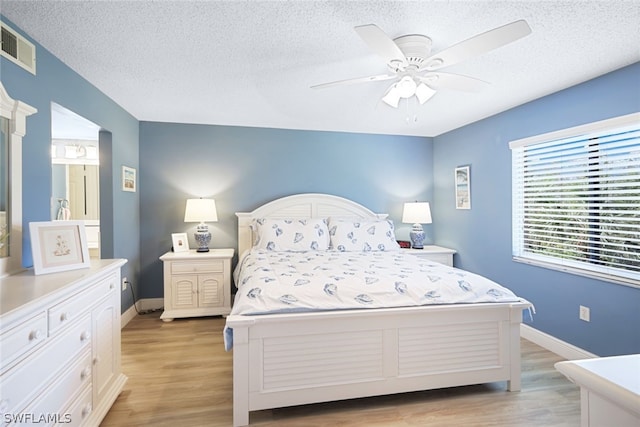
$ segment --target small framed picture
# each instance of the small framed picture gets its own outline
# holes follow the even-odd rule
[[[470,175],[470,165],[455,167],[455,191],[456,209],[464,209],[468,210],[471,209]]]
[[[29,223],[34,269],[35,275],[85,268],[90,267],[90,261],[84,222],[80,221],[51,221],[47,222],[33,222]]]
[[[125,166],[122,166],[122,190],[129,192],[136,192],[136,170],[137,169]]]
[[[188,238],[186,233],[172,233],[172,237],[173,251],[176,252],[185,252],[189,251],[189,247]]]

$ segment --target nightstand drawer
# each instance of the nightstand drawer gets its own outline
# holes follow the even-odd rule
[[[206,261],[172,262],[171,273],[174,274],[203,273],[218,272],[224,272],[224,264],[222,260],[208,260]]]

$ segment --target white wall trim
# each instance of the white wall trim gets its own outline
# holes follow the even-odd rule
[[[150,298],[148,299],[143,299],[139,300],[133,305],[128,308],[121,316],[121,329],[125,327],[132,319],[138,315],[138,312],[142,313],[150,311],[154,311],[163,308],[164,304],[164,298]]]
[[[131,320],[137,315],[137,312],[134,305],[131,305],[121,316],[121,329],[125,327],[129,322]]]
[[[576,360],[594,358],[599,357],[594,354],[568,343],[525,324],[521,324],[520,329],[521,337],[530,341],[568,360]]]

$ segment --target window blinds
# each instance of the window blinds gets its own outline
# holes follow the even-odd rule
[[[540,136],[512,142],[513,206],[513,255],[518,261],[531,262],[581,274],[586,274],[629,284],[640,285],[640,114],[631,115]]]

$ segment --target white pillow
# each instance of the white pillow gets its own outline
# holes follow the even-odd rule
[[[257,240],[254,247],[274,251],[294,251],[296,252],[314,250],[327,250],[329,247],[329,237],[327,223],[325,219],[321,218],[311,218],[309,219],[256,219],[252,225],[252,229],[257,236]]]
[[[393,221],[388,219],[380,220],[370,220],[354,221],[336,220],[331,218],[329,224],[330,245],[332,249],[340,251],[394,251],[400,249],[395,237],[394,226]]]

